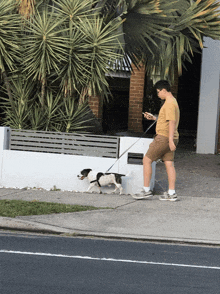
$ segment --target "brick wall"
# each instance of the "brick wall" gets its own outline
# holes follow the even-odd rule
[[[93,113],[96,117],[101,124],[103,112],[103,106],[101,100],[98,96],[89,96],[88,102],[91,109]]]
[[[143,66],[139,69],[137,69],[133,64],[133,71],[130,78],[130,83],[129,104],[128,125],[128,130],[137,132],[141,132],[143,131],[142,120],[143,98],[144,94],[145,76],[145,67]]]
[[[141,132],[143,131],[142,119],[143,119],[142,113],[143,107],[144,88],[145,84],[145,70],[144,66],[138,69],[133,65],[133,71],[130,78],[129,104],[128,121],[128,131]],[[89,105],[94,114],[100,123],[102,122],[103,114],[103,105],[100,98],[97,96],[89,96]],[[175,78],[175,82],[171,89],[174,96],[177,97],[178,87],[178,76],[176,73]]]

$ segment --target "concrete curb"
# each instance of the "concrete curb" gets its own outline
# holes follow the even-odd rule
[[[108,233],[92,231],[75,229],[68,229],[41,223],[33,222],[22,220],[15,220],[11,218],[4,217],[0,217],[0,230],[21,231],[19,232],[39,233],[51,234],[64,235],[72,235],[76,237],[91,237],[111,239],[123,240],[147,242],[170,243],[179,244],[184,245],[184,244],[188,245],[205,246],[220,246],[220,241],[216,240],[217,241],[212,241],[204,239],[203,240],[199,239],[181,238],[166,237],[137,235],[137,236],[120,233],[121,234],[113,233]]]

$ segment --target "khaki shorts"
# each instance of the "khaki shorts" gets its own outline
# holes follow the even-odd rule
[[[156,135],[153,142],[149,145],[149,148],[146,154],[145,155],[153,161],[155,161],[159,159],[161,159],[164,161],[174,161],[174,154],[175,152],[170,150],[169,145],[169,138],[161,135]],[[174,144],[177,146],[179,140],[178,139],[174,139]]]

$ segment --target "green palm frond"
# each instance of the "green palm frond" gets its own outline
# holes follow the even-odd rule
[[[45,128],[45,123],[44,112],[42,110],[42,106],[38,100],[35,100],[32,105],[31,110],[30,108],[29,119],[29,129],[34,130],[44,130]]]
[[[61,86],[65,94],[71,96],[74,91],[82,87],[86,82],[86,77],[84,71],[86,64],[85,65],[84,55],[86,51],[85,37],[81,30],[80,26],[76,26],[76,24],[69,26],[69,22],[68,25],[64,27],[67,29],[62,32],[63,37],[67,40],[67,44],[66,49],[68,54],[68,58],[62,62],[60,69],[59,77],[61,77]]]
[[[121,23],[118,21],[113,20],[107,24],[105,24],[103,19],[97,16],[93,16],[93,18],[85,19],[83,23],[81,23],[80,28],[84,36],[84,51],[81,59],[84,64],[84,69],[82,73],[86,76],[86,85],[89,85],[90,90],[92,95],[99,93],[100,94],[107,95],[108,84],[106,80],[106,75],[111,71],[115,70],[113,66],[117,60],[121,60],[123,56],[121,52],[123,52],[123,48],[121,43],[119,42],[119,38],[121,34],[118,30]]]
[[[85,129],[90,128],[90,125],[94,125],[93,124],[94,117],[90,114],[92,114],[91,110],[88,106],[88,104],[86,101],[80,105],[77,103],[75,99],[69,97],[69,98],[64,99],[64,103],[62,108],[60,108],[60,116],[62,119],[62,124],[58,127],[64,132],[73,132],[82,131]]]
[[[60,94],[58,92],[55,96],[51,90],[47,90],[46,92],[45,99],[45,106],[43,111],[44,113],[44,130],[47,131],[51,131],[56,129],[56,127],[60,122],[61,118],[59,115],[59,110],[62,105],[62,99]]]
[[[12,109],[10,102],[8,98],[2,98],[3,103],[2,104],[2,108],[4,113],[4,117],[3,121],[4,125],[9,126],[13,128],[20,129],[25,129],[29,127],[29,116],[33,101],[35,97],[34,92],[34,84],[32,83],[23,76],[19,75],[18,77],[13,77],[11,80],[11,90],[13,98],[14,103],[14,107]],[[30,97],[32,97],[32,100],[30,100]]]
[[[26,31],[28,35],[27,39],[24,43],[24,69],[27,74],[29,79],[31,77],[35,80],[39,79],[42,82],[51,71],[54,70],[58,73],[59,71],[59,63],[67,58],[67,51],[66,53],[67,42],[61,34],[64,30],[59,29],[63,21],[59,18],[55,17],[53,13],[50,13],[46,10],[44,10],[41,15],[38,11],[36,14],[28,24]]]
[[[214,39],[220,39],[220,14],[217,10],[219,9],[219,4],[215,3],[213,0],[209,1],[207,0],[203,1],[197,0],[199,1],[191,1],[191,3],[188,7],[182,14],[177,16],[173,22],[171,27],[172,31],[171,34],[173,37],[171,40],[172,47],[171,56],[171,62],[177,64],[179,73],[181,75],[182,71],[183,62],[185,59],[190,60],[190,55],[192,56],[194,52],[199,52],[203,47],[203,37],[205,36],[210,37]],[[166,72],[168,72],[168,68],[166,68]]]
[[[43,107],[45,102],[44,100],[47,78],[54,72],[59,76],[60,66],[59,68],[60,63],[66,60],[68,52],[67,50],[68,46],[68,42],[63,36],[63,32],[65,31],[62,26],[63,20],[61,19],[52,12],[49,12],[48,9],[44,9],[41,14],[38,10],[35,15],[27,20],[27,25],[24,32],[26,32],[23,50],[23,64],[24,72],[27,74],[28,78],[32,78],[34,80],[39,80],[42,86],[41,91],[41,104]]]
[[[177,1],[157,0],[104,0],[101,2],[102,6],[102,11],[105,11],[104,18],[108,20],[113,18],[113,14],[116,19],[120,17],[124,20],[123,28],[125,43],[125,60],[130,59],[137,67],[140,61],[146,62],[148,72],[160,72],[162,76],[167,75],[174,70],[171,68],[177,66],[180,74],[185,59],[189,60],[193,52],[198,52],[203,46],[203,36],[210,37],[214,39],[220,39],[220,16],[219,12],[220,4],[214,0],[181,0]]]
[[[19,49],[18,42],[18,37],[20,30],[20,16],[15,13],[16,4],[15,0],[2,0],[0,3],[0,71],[4,72],[6,65],[11,71],[15,69],[15,61],[18,60],[18,53]]]
[[[94,6],[94,1],[92,0],[53,0],[54,5],[55,7],[55,11],[63,18],[64,22],[72,22],[74,23],[81,20],[83,18],[90,15],[92,13],[93,13],[92,7]]]

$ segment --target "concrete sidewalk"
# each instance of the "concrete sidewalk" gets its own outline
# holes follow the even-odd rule
[[[194,197],[180,197],[180,201],[174,202],[165,202],[159,201],[157,195],[152,199],[135,201],[130,195],[120,195],[97,194],[66,192],[35,190],[22,190],[0,189],[0,199],[11,199],[34,200],[54,202],[70,204],[91,205],[99,207],[109,207],[114,209],[104,209],[92,211],[34,216],[28,216],[12,218],[8,218],[0,217],[0,227],[6,229],[11,229],[41,232],[61,233],[91,236],[123,238],[142,240],[162,241],[185,242],[205,244],[216,244],[220,245],[220,216],[219,212],[220,202],[220,198]]]
[[[105,209],[74,213],[58,214],[35,216],[29,216],[10,218],[0,217],[0,228],[5,229],[55,233],[62,234],[73,234],[83,236],[91,236],[117,238],[124,238],[140,240],[180,242],[187,242],[191,243],[220,245],[220,216],[219,212],[220,204],[220,155],[200,155],[180,149],[176,155],[177,186],[177,190],[179,201],[173,202],[159,201],[159,195],[167,189],[167,181],[165,169],[163,163],[157,164],[156,171],[156,180],[155,187],[156,195],[151,199],[138,201],[133,199],[131,195],[105,194],[97,194],[57,191],[49,191],[33,189],[26,190],[10,189],[0,188],[0,199],[20,199],[30,201],[35,200],[70,204],[89,205],[112,209]]]

